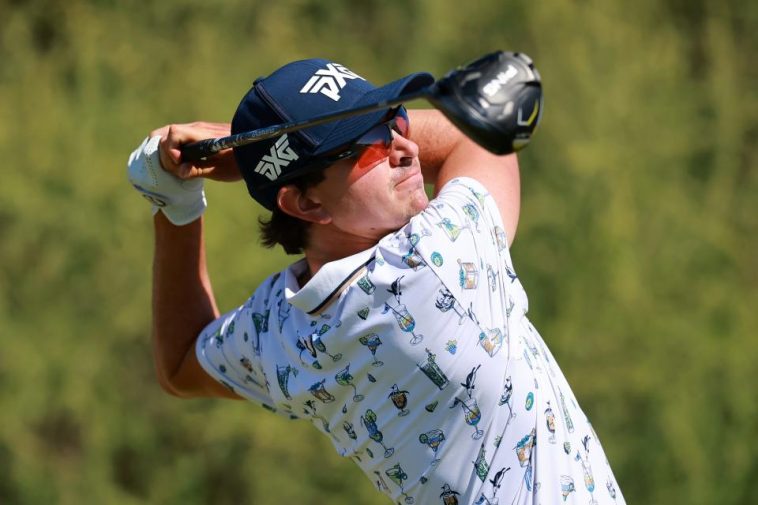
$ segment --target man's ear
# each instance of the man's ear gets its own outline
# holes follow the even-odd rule
[[[308,192],[303,192],[294,185],[285,185],[279,189],[277,196],[277,203],[280,209],[285,213],[289,215],[305,221],[320,224],[327,224],[331,222],[332,218],[321,203],[309,197]]]

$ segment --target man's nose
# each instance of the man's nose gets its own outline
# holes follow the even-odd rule
[[[414,142],[394,132],[394,136],[389,158],[390,164],[393,167],[402,167],[409,166],[418,155],[419,151],[418,145]]]

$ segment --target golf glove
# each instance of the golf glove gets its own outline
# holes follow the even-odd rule
[[[203,178],[198,178],[183,180],[164,170],[161,165],[159,155],[159,148],[160,136],[156,136],[145,139],[141,145],[130,155],[128,163],[128,177],[130,182],[147,200],[151,202],[153,215],[161,210],[171,223],[179,226],[187,224],[199,218],[203,213],[207,205],[203,187]]]

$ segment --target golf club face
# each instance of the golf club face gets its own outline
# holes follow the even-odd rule
[[[465,134],[487,150],[496,154],[509,154],[524,148],[530,141],[532,135],[540,121],[543,107],[541,82],[540,77],[530,58],[524,54],[498,51],[487,55],[463,67],[452,71],[437,82],[428,100]]]

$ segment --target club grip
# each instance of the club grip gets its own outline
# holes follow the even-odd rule
[[[214,146],[214,139],[207,139],[180,146],[182,162],[194,162],[201,161],[215,154],[217,151]]]

